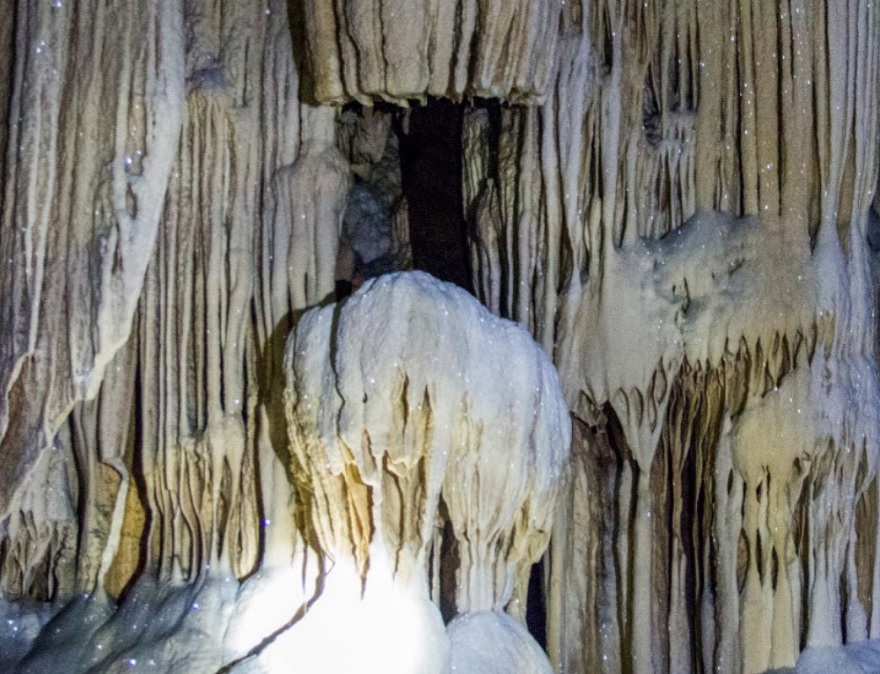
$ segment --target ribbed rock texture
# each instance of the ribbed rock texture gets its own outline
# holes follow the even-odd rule
[[[305,309],[332,301],[335,279],[351,279],[354,252],[402,270],[425,253],[411,251],[404,157],[410,107],[440,96],[461,102],[460,190],[469,246],[469,286],[492,313],[517,321],[542,345],[557,369],[574,426],[571,458],[541,579],[548,656],[557,672],[756,672],[793,665],[802,649],[880,637],[880,493],[876,477],[880,423],[876,318],[880,224],[877,201],[880,16],[871,0],[707,1],[308,0],[255,2],[167,0],[133,3],[10,0],[0,28],[0,585],[0,668],[22,654],[17,629],[31,638],[54,609],[77,597],[23,668],[112,669],[151,659],[166,671],[215,671],[224,665],[257,666],[248,653],[310,608],[326,554],[344,549],[350,573],[368,577],[378,541],[403,548],[390,579],[415,578],[450,620],[451,665],[489,667],[466,634],[521,634],[498,610],[523,617],[529,566],[546,540],[488,515],[475,491],[522,506],[517,479],[474,482],[483,457],[466,452],[429,480],[413,475],[412,454],[364,454],[361,430],[374,428],[373,406],[407,399],[407,433],[440,433],[419,415],[416,389],[395,379],[358,382],[369,401],[356,409],[325,399],[320,427],[285,390],[284,344]],[[472,447],[495,433],[517,434],[511,419],[466,432]],[[495,662],[532,662],[538,647],[522,639]],[[381,503],[366,498],[364,479],[394,474]],[[390,345],[410,333],[394,313],[379,326]],[[441,370],[490,386],[464,361]],[[331,342],[316,344],[310,358],[335,363]],[[389,503],[400,525],[371,529]],[[417,354],[426,369],[442,345],[430,343]],[[143,620],[158,606],[172,607],[145,633]],[[303,497],[315,484],[326,497],[324,506]],[[341,452],[331,430],[361,453]],[[334,468],[321,473],[321,451]]]
[[[324,588],[302,620],[274,641],[256,660],[270,671],[281,671],[293,652],[302,654],[297,666],[303,671],[461,672],[480,672],[481,667],[447,669],[449,645],[439,609],[430,600],[445,591],[458,613],[503,611],[516,599],[525,599],[530,569],[547,548],[557,492],[567,465],[571,424],[556,373],[547,356],[520,326],[493,316],[465,292],[419,271],[387,275],[371,281],[346,303],[308,311],[298,323],[286,349],[288,383],[285,392],[294,478],[302,507],[300,530],[307,532],[325,567]],[[507,642],[512,650],[522,643],[541,653],[523,628],[521,635],[498,635],[487,653]],[[454,574],[453,588],[441,587],[441,577]],[[468,644],[468,630],[459,628],[459,641]],[[349,649],[333,648],[336,640],[353,644]],[[456,552],[440,557],[445,545]],[[478,631],[469,640],[480,644]]]
[[[7,8],[4,31],[9,33],[0,62],[4,94],[2,220],[0,283],[4,296],[0,312],[0,515],[5,523],[6,541],[1,587],[14,596],[33,591],[38,596],[73,591],[78,540],[75,512],[76,487],[66,480],[64,462],[52,449],[66,444],[66,453],[76,453],[67,424],[76,401],[95,397],[113,358],[129,339],[146,269],[158,233],[164,198],[181,126],[185,85],[182,11],[177,3],[163,1],[128,7],[95,2],[74,10],[60,3],[21,2]],[[106,441],[100,458],[111,473],[126,448],[110,422],[99,430]],[[84,485],[97,470],[83,468]],[[57,493],[47,500],[46,489]]]
[[[555,0],[321,0],[302,1],[303,36],[313,88],[311,93],[319,103],[339,103],[354,99],[366,103],[385,101],[406,105],[411,100],[424,100],[426,96],[449,97],[457,100],[467,96],[503,98],[517,103],[543,102],[556,66],[556,45],[561,4]]]
[[[550,556],[548,650],[560,671],[761,671],[794,663],[801,648],[880,636],[876,468],[878,434],[874,191],[877,179],[877,14],[870,2],[837,3],[602,3],[564,12],[557,83],[541,109],[502,108],[499,122],[479,108],[465,114],[465,205],[473,212],[475,286],[488,306],[527,325],[554,355],[576,423],[574,480],[559,519]]]

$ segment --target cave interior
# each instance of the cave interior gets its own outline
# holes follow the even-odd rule
[[[880,344],[876,333],[880,278],[880,15],[872,0],[246,0],[151,0],[143,2],[9,0],[0,35],[0,671],[258,673],[355,671],[400,674],[647,674],[880,672]]]

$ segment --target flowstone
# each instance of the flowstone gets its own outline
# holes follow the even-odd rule
[[[374,278],[346,302],[306,312],[287,342],[285,408],[287,413],[296,528],[285,533],[295,542],[286,563],[278,557],[240,585],[228,569],[210,564],[197,580],[160,581],[147,572],[118,606],[104,594],[80,595],[47,624],[17,671],[39,673],[61,662],[65,672],[114,672],[145,665],[156,672],[288,672],[324,673],[353,671],[413,674],[485,672],[484,663],[495,662],[504,672],[550,672],[550,662],[522,623],[509,616],[522,604],[531,568],[546,550],[557,491],[569,465],[570,422],[555,370],[542,349],[517,325],[492,315],[464,291],[417,271]],[[458,614],[447,630],[437,605],[442,603]],[[453,576],[455,589],[440,586]],[[440,547],[456,552],[441,558]]]
[[[445,599],[461,616],[516,608],[526,588],[530,570],[546,548],[557,489],[567,466],[571,426],[555,371],[546,355],[522,328],[490,314],[464,291],[419,272],[391,274],[374,280],[345,303],[306,312],[288,343],[286,404],[292,452],[291,470],[302,505],[302,530],[313,536],[309,543],[322,552],[326,572],[322,591],[299,623],[269,646],[258,659],[271,672],[293,652],[302,671],[343,671],[347,659],[355,658],[363,671],[446,672],[450,645],[439,612],[429,599],[440,600],[440,578],[452,573],[456,588]],[[497,651],[538,650],[524,628],[510,629],[510,619],[498,615]],[[451,663],[475,662],[454,652],[456,645],[473,643],[457,635],[470,623],[459,617],[452,644]],[[444,535],[457,553],[437,562]],[[331,640],[348,644],[345,654],[328,647]],[[504,671],[536,671],[524,661],[524,669]],[[455,671],[479,671],[460,665]]]

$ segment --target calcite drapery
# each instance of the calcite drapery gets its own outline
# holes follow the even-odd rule
[[[7,516],[40,453],[51,445],[76,400],[95,397],[109,361],[127,340],[156,235],[181,123],[184,91],[182,14],[179,2],[162,0],[144,5],[107,6],[91,2],[77,13],[60,3],[18,2],[4,20],[4,30],[13,30],[18,58],[2,57],[6,154],[0,158],[0,170],[4,175],[0,279],[6,298],[0,305],[0,516]],[[78,73],[113,73],[107,76],[77,77]]]
[[[880,636],[880,569],[877,548],[875,282],[878,65],[877,10],[869,0],[579,2],[319,2],[285,3],[166,1],[143,4],[14,1],[11,20],[0,23],[0,252],[0,331],[0,502],[0,586],[7,597],[65,598],[78,591],[124,593],[137,578],[205,579],[209,566],[241,576],[257,566],[289,566],[293,547],[288,484],[281,462],[287,444],[280,401],[281,345],[298,312],[329,297],[349,162],[359,162],[336,126],[337,110],[302,100],[412,103],[433,95],[486,95],[543,106],[474,106],[465,110],[463,199],[472,237],[472,285],[490,309],[522,323],[555,358],[576,420],[575,469],[547,562],[548,645],[557,668],[574,671],[750,671],[791,662],[804,645]]]
[[[576,476],[551,549],[548,650],[563,671],[756,671],[793,664],[803,646],[880,635],[876,523],[877,400],[875,256],[867,241],[877,217],[870,206],[877,179],[877,55],[880,24],[871,2],[705,3],[686,1],[658,3],[605,2],[563,10],[559,71],[542,109],[502,109],[499,124],[478,109],[465,117],[466,209],[472,214],[475,287],[486,304],[527,326],[555,355],[569,405],[578,417]]]
[[[336,103],[354,99],[368,104],[377,99],[406,105],[410,99],[424,100],[427,95],[460,99],[465,96],[494,97],[529,103],[543,101],[555,67],[557,28],[561,5],[552,0],[343,0],[307,0],[302,3],[303,30],[310,75],[309,93],[322,103]]]
[[[15,45],[22,53],[7,65],[10,115],[3,137],[11,151],[0,159],[6,175],[3,210],[4,285],[11,301],[0,303],[3,321],[0,417],[3,517],[0,584],[6,596],[48,599],[96,589],[117,595],[145,569],[192,579],[219,565],[245,575],[261,563],[290,556],[288,483],[273,447],[273,435],[263,401],[280,364],[281,341],[291,325],[291,312],[323,299],[333,291],[335,252],[348,183],[348,164],[336,149],[334,111],[301,105],[285,2],[272,2],[260,13],[238,3],[204,6],[199,3],[158,2],[143,7],[111,6],[97,0],[85,4],[15,2]],[[310,185],[318,178],[325,190],[314,196]]]

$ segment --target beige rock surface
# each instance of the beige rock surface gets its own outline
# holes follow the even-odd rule
[[[310,93],[320,103],[338,103],[353,99],[369,104],[375,100],[407,105],[410,100],[423,100],[428,96],[449,97],[458,100],[465,96],[500,98],[519,103],[542,103],[555,71],[557,29],[561,5],[553,0],[371,0],[307,0],[302,3],[303,31],[311,80]]]
[[[141,582],[188,584],[282,568],[304,568],[305,543],[352,547],[357,570],[366,570],[376,505],[354,487],[364,476],[342,473],[319,479],[355,519],[324,516],[321,531],[303,528],[310,503],[295,494],[307,456],[292,464],[284,400],[283,343],[303,311],[331,299],[349,186],[366,176],[393,186],[395,245],[405,252],[411,219],[389,156],[408,114],[385,105],[416,106],[437,95],[464,101],[461,170],[472,288],[485,307],[526,327],[555,363],[574,423],[571,476],[562,491],[543,579],[548,652],[556,672],[751,672],[791,665],[802,648],[880,637],[880,497],[876,477],[880,404],[876,339],[879,19],[871,0],[701,1],[306,0],[299,2],[9,0],[0,40],[0,590],[10,602],[126,595]],[[431,483],[450,525],[441,532],[409,511],[380,533],[404,566],[456,610],[504,609],[521,616],[529,567],[545,543],[547,507],[523,496],[543,480],[538,459],[507,468],[532,475],[528,486],[500,471],[479,487],[521,518],[515,528],[472,494],[485,457],[466,453]],[[426,500],[413,458],[403,453],[380,520]],[[313,588],[289,589],[290,615],[273,617],[272,632],[308,603]],[[470,571],[442,578],[434,572],[454,546]],[[506,421],[458,437],[464,447],[490,432],[519,433]],[[358,417],[345,434],[371,425]]]

